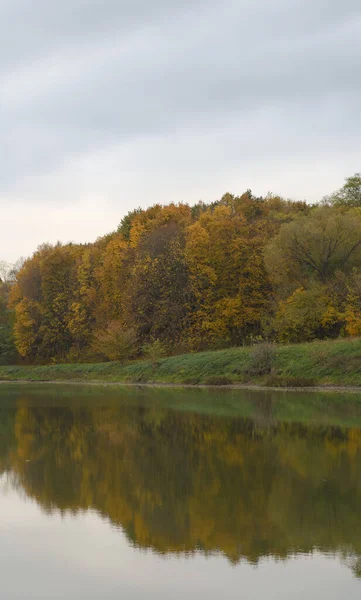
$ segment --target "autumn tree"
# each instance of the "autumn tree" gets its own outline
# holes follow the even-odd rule
[[[273,325],[279,340],[298,341],[328,337],[337,337],[345,325],[346,296],[350,294],[350,286],[353,282],[348,282],[348,278],[354,268],[361,266],[361,216],[357,210],[341,211],[335,208],[325,206],[314,209],[308,216],[301,217],[282,226],[279,233],[267,246],[265,252],[265,262],[279,302]]]
[[[94,288],[96,289],[97,305],[95,311],[96,326],[102,328],[108,323],[112,321],[122,321],[125,326],[124,301],[125,293],[130,281],[132,274],[134,251],[129,245],[122,235],[118,234],[111,239],[101,251],[101,256],[97,267],[95,271],[95,277]]]
[[[41,339],[40,333],[41,319],[41,302],[42,298],[41,285],[41,274],[40,255],[48,250],[44,248],[35,253],[32,258],[25,261],[23,266],[18,275],[17,282],[11,290],[10,297],[10,306],[14,311],[15,315],[14,332],[15,345],[20,356],[29,360],[35,360],[38,355],[38,351]]]
[[[129,283],[125,292],[127,322],[137,329],[139,340],[143,343],[158,339],[167,345],[169,349],[175,349],[184,339],[184,333],[188,325],[189,316],[193,303],[193,299],[190,284],[190,273],[185,257],[185,234],[181,224],[170,222],[154,229],[149,233],[143,236],[134,254],[134,262]]]
[[[98,354],[104,358],[111,361],[116,361],[123,363],[127,360],[134,357],[137,351],[137,337],[134,329],[126,328],[118,321],[112,321],[103,330],[96,330],[94,336],[93,347],[94,355]]]
[[[14,330],[16,347],[23,358],[38,359],[65,358],[70,349],[72,341],[70,332],[67,325],[72,295],[76,279],[75,274],[76,255],[78,251],[76,246],[69,245],[64,247],[59,244],[54,247],[47,245],[42,246],[31,259],[25,262],[17,277],[17,282],[11,293],[11,304],[14,308],[16,317]]]
[[[9,288],[9,284],[7,283],[0,282],[0,364],[9,364],[17,360],[18,356],[15,346],[13,331],[13,326],[14,316],[13,311],[9,309],[8,304]]]
[[[360,175],[355,174],[328,204],[316,207],[303,202],[293,202],[278,196],[255,197],[249,189],[239,197],[229,193],[209,204],[200,201],[192,208],[186,204],[154,205],[147,209],[134,209],[123,218],[117,230],[99,239],[93,244],[42,245],[29,259],[14,268],[0,263],[0,278],[6,282],[11,301],[5,310],[18,353],[29,362],[111,360],[124,360],[115,347],[127,346],[124,332],[134,331],[137,356],[143,347],[158,341],[167,353],[227,347],[250,343],[254,338],[285,341],[353,335],[361,333],[361,301],[359,280],[361,269],[361,215],[358,198]]]
[[[296,289],[286,300],[280,302],[273,323],[273,327],[278,340],[284,342],[292,342],[294,343],[338,336],[341,329],[344,325],[343,313],[338,311],[328,293],[327,287],[317,283],[312,283],[307,289],[303,288]]]
[[[187,240],[186,255],[191,274],[192,284],[197,303],[192,318],[191,338],[195,348],[214,347],[218,345],[235,345],[249,340],[250,335],[259,333],[262,314],[266,309],[270,288],[264,264],[263,250],[267,237],[267,229],[261,220],[253,219],[249,222],[232,196],[228,195],[223,202],[213,209],[203,212],[200,217],[187,231]]]
[[[347,285],[345,309],[344,311],[346,332],[349,336],[361,336],[361,271],[358,269],[354,269],[347,281]]]

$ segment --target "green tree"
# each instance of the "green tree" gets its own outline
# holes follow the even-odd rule
[[[156,339],[154,341],[144,344],[142,348],[142,351],[145,357],[151,361],[153,368],[155,368],[160,360],[166,353],[164,346],[160,340]]]
[[[310,280],[316,280],[324,283],[334,276],[338,270],[349,272],[356,266],[361,265],[361,215],[357,210],[349,211],[345,213],[334,208],[326,207],[320,207],[313,210],[309,216],[304,216],[282,226],[279,233],[267,246],[265,250],[265,261],[270,276],[276,286],[290,286],[294,289],[300,286],[306,286]]]
[[[295,343],[330,337],[337,337],[341,329],[344,325],[344,319],[343,314],[336,309],[328,293],[327,287],[318,283],[314,283],[306,289],[300,288],[296,290],[284,301],[280,302],[277,312],[273,321],[273,326],[278,340],[284,342],[291,342]]]
[[[361,174],[360,172],[350,177],[346,178],[345,183],[341,188],[329,196],[324,199],[324,203],[329,204],[333,206],[340,207],[345,207],[350,208],[361,207]]]
[[[136,354],[137,348],[137,338],[135,330],[130,328],[126,329],[120,321],[113,321],[107,325],[107,327],[100,331],[96,331],[94,335],[93,348],[95,354],[99,354],[108,360],[115,361],[122,363],[131,358]]]

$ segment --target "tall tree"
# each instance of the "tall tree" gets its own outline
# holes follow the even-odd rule
[[[355,266],[361,265],[361,214],[356,210],[344,212],[328,207],[319,207],[311,212],[309,216],[302,217],[282,226],[279,233],[268,245],[265,252],[266,265],[271,277],[276,284],[283,285],[291,284],[295,287],[306,285],[309,280],[317,280],[321,282],[325,282],[332,278],[338,270],[349,272]]]
[[[0,282],[0,364],[10,364],[16,361],[18,356],[15,346],[13,331],[14,316],[13,311],[8,308],[8,299],[10,287],[8,283],[4,283]]]
[[[330,204],[337,207],[353,208],[357,207],[361,207],[361,173],[357,173],[354,175],[349,177],[345,180],[345,184],[338,190],[334,192],[331,196],[325,197],[323,202],[326,204]]]
[[[193,304],[193,300],[190,285],[190,275],[188,266],[185,259],[185,236],[183,227],[180,223],[170,222],[152,230],[149,234],[144,236],[136,251],[130,280],[125,293],[126,313],[126,320],[137,330],[140,343],[158,339],[165,342],[170,350],[179,347],[184,341],[184,334],[188,324],[190,312]]]

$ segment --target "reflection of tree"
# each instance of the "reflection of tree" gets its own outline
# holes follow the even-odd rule
[[[10,454],[12,449],[16,443],[14,433],[14,416],[15,410],[1,407],[0,410],[0,475],[9,470],[10,466]]]
[[[309,552],[316,548],[325,551],[342,551],[346,548],[355,572],[360,572],[361,548],[361,430],[282,423],[276,425],[270,416],[263,430],[259,420],[224,418],[141,407],[80,409],[60,408],[28,408],[25,403],[17,411],[15,419],[16,445],[8,455],[19,484],[47,510],[57,509],[74,511],[92,508],[123,528],[132,542],[141,547],[151,547],[162,553],[201,550],[206,553],[220,551],[234,562],[243,559],[256,563],[262,556],[286,557],[291,552]]]

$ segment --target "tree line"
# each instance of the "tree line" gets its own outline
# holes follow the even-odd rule
[[[361,173],[348,178],[342,188],[316,205],[288,200],[278,196],[255,197],[249,190],[240,196],[225,194],[222,199],[209,205],[201,202],[193,206],[182,204],[156,205],[145,210],[137,209],[125,216],[116,231],[90,244],[44,244],[29,258],[2,279],[0,287],[0,362],[14,362],[17,357],[30,363],[111,360],[127,360],[146,354],[172,354],[223,348],[251,343],[255,340],[290,342],[361,335]]]

